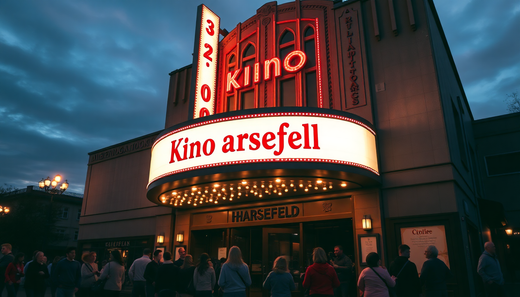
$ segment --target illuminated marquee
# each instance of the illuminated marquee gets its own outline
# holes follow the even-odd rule
[[[194,96],[193,117],[194,119],[214,114],[215,107],[217,70],[218,58],[218,50],[220,18],[204,5],[200,5],[198,14],[200,22],[197,27],[199,30],[197,31],[198,43],[196,38],[195,52],[193,65],[196,65],[196,75]]]
[[[166,176],[197,169],[239,164],[265,162],[315,162],[341,164],[359,167],[378,174],[375,134],[371,128],[358,121],[342,116],[318,113],[286,112],[238,116],[202,122],[176,129],[160,137],[153,146],[149,179],[149,184]]]

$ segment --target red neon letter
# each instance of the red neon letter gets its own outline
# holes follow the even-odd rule
[[[262,138],[262,144],[265,149],[273,149],[275,146],[275,144],[269,144],[269,142],[270,142],[276,138],[275,134],[272,132],[267,132]]]
[[[285,57],[283,65],[285,70],[292,73],[299,71],[305,65],[306,61],[307,58],[305,53],[301,51],[296,50],[291,52]],[[299,62],[296,66],[291,66],[290,64],[291,60],[295,57],[299,57]]]
[[[279,59],[280,58],[275,57],[270,60],[266,60],[264,63],[265,67],[264,68],[264,80],[268,80],[271,78],[270,71],[271,66],[269,65],[274,64],[274,77],[277,77],[281,75],[281,63]]]
[[[243,86],[245,87],[249,86],[251,82],[250,79],[250,66],[246,66],[244,69],[244,81]]]
[[[240,86],[236,80],[237,77],[240,73],[241,69],[237,69],[237,70],[228,73],[227,78],[227,84],[226,91],[228,92],[232,92],[232,86],[236,89],[240,88]]]

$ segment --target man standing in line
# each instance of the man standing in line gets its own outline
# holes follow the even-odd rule
[[[128,274],[129,278],[133,281],[132,296],[134,297],[138,297],[140,296],[145,297],[146,293],[145,292],[146,279],[145,281],[144,275],[147,264],[151,262],[150,255],[151,257],[151,251],[148,247],[143,250],[143,256],[135,260],[132,264],[129,270]]]
[[[395,290],[398,297],[418,297],[421,293],[421,287],[416,265],[413,262],[409,261],[410,255],[410,247],[404,244],[399,246],[399,256],[391,264],[388,271],[389,271],[390,275],[396,277],[396,283]]]
[[[477,272],[479,273],[483,280],[487,296],[492,297],[498,296],[500,297],[505,296],[504,284],[504,280],[500,265],[496,255],[496,248],[493,242],[490,241],[485,243],[484,247],[485,251],[483,253],[480,257],[478,264]]]
[[[450,270],[442,260],[438,259],[438,250],[435,246],[431,245],[427,247],[424,253],[427,259],[424,263],[422,267],[420,278],[421,283],[424,287],[424,297],[448,297],[446,281],[454,277]]]
[[[337,274],[338,278],[340,282],[340,286],[334,289],[334,297],[348,297],[349,290],[349,286],[352,276],[352,262],[350,258],[344,254],[342,246],[338,245],[334,247],[334,254],[335,256],[333,260],[331,260],[333,266]]]
[[[8,265],[14,260],[14,256],[11,252],[12,248],[11,244],[7,243],[5,243],[1,245],[1,254],[4,255],[0,259],[0,295],[1,297],[5,286],[5,272]]]
[[[53,282],[57,285],[56,296],[59,297],[73,297],[75,293],[79,290],[81,279],[81,266],[78,261],[74,260],[76,253],[76,247],[69,247],[66,251],[66,257],[57,263],[55,269],[52,270],[52,278]]]
[[[156,250],[154,253],[154,260],[147,264],[147,265],[145,269],[144,276],[146,283],[145,289],[146,291],[146,297],[154,297],[155,295],[155,281],[157,276],[157,272],[159,267],[162,262],[163,256],[163,252],[160,250]]]
[[[185,257],[186,257],[186,252],[184,248],[182,247],[178,249],[179,258],[174,263],[177,267],[181,267],[183,265]]]

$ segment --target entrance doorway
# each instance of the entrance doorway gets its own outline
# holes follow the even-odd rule
[[[352,219],[346,219],[275,225],[192,231],[189,251],[196,261],[202,252],[208,253],[212,259],[218,259],[218,250],[225,247],[227,252],[231,246],[239,246],[242,252],[243,259],[249,266],[252,284],[248,291],[248,297],[267,297],[271,294],[262,288],[264,280],[272,270],[275,259],[280,256],[285,257],[289,266],[289,271],[293,277],[296,287],[292,297],[301,297],[305,294],[302,286],[303,278],[301,278],[307,267],[312,264],[312,252],[315,247],[321,247],[332,257],[334,246],[341,245],[345,252],[355,263],[354,250],[354,239]]]

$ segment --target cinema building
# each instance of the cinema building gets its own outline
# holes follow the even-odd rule
[[[449,282],[450,296],[477,296],[479,277],[475,272],[483,241],[477,199],[482,198],[477,181],[476,154],[471,111],[432,0],[381,0],[340,2],[319,0],[283,3],[269,2],[258,9],[257,13],[228,32],[219,27],[219,17],[205,6],[199,6],[193,64],[171,72],[164,130],[159,131],[90,153],[80,228],[80,250],[96,250],[102,258],[112,249],[120,249],[131,263],[146,246],[173,251],[183,245],[195,258],[205,251],[213,258],[223,258],[234,244],[241,248],[253,280],[249,296],[262,296],[262,283],[277,256],[286,255],[296,283],[311,261],[312,249],[321,245],[328,253],[339,243],[354,262],[357,274],[364,268],[366,254],[375,251],[381,254],[386,267],[397,255],[397,247],[404,242],[412,247],[412,261],[422,268],[424,247],[434,244],[456,277]],[[302,287],[298,285],[296,295],[303,295]]]

